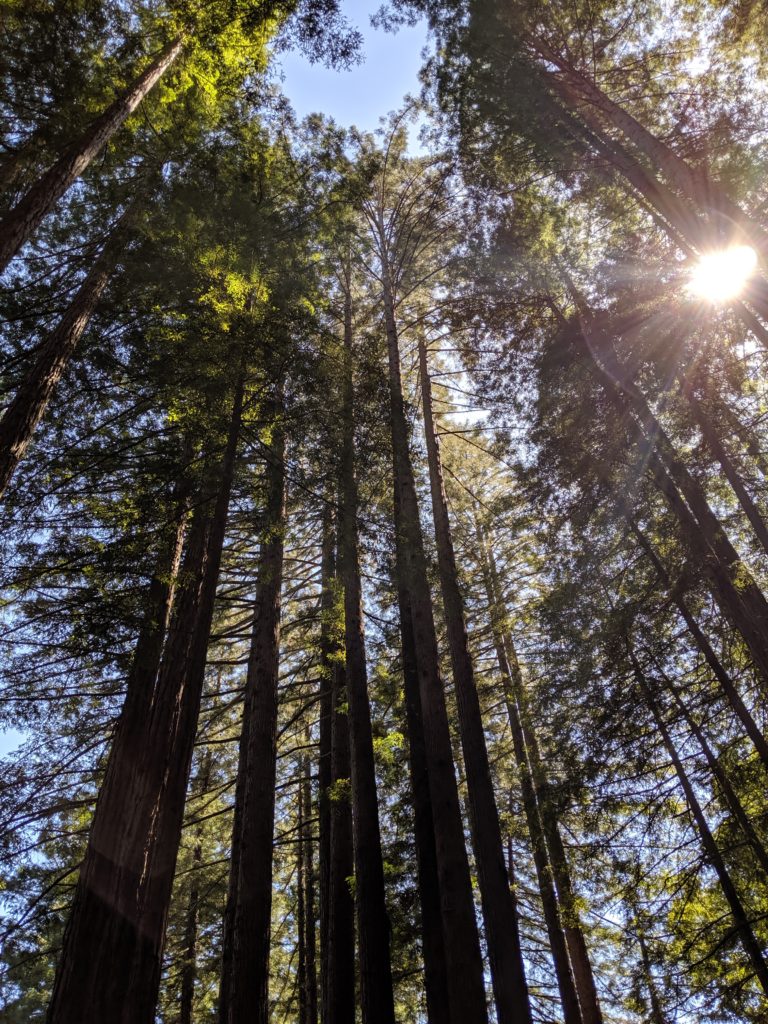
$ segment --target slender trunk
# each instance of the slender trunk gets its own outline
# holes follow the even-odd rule
[[[516,679],[509,661],[499,620],[500,607],[493,582],[492,570],[480,535],[482,569],[487,599],[491,615],[491,624],[495,651],[502,682],[526,820],[550,949],[552,955],[565,1024],[584,1024],[565,937],[547,848],[521,719],[519,702],[521,678]]]
[[[764,258],[768,252],[768,234],[728,196],[723,187],[713,181],[699,168],[693,169],[668,145],[654,135],[626,110],[608,96],[590,79],[540,37],[529,36],[528,40],[539,55],[556,66],[560,75],[580,98],[595,109],[608,124],[623,135],[649,162],[651,166],[660,168],[670,184],[705,214],[719,213],[726,221],[739,227]]]
[[[246,758],[237,771],[245,773],[241,828],[228,1024],[267,1024],[269,1017],[268,987],[271,922],[273,842],[274,825],[280,622],[285,520],[285,483],[283,405],[281,396],[270,403],[274,419],[274,437],[266,461],[265,533],[262,538],[246,684],[245,713],[247,733]]]
[[[701,403],[691,392],[690,388],[686,387],[685,381],[681,380],[683,391],[693,412],[696,422],[701,430],[703,439],[722,469],[738,501],[765,553],[768,554],[768,526],[746,487],[736,467],[728,454],[714,426]]]
[[[654,567],[660,579],[664,582],[688,629],[691,636],[719,684],[722,692],[732,709],[740,720],[753,744],[764,766],[768,771],[768,741],[744,703],[734,683],[692,614],[682,594],[679,586],[675,586],[649,539],[640,528],[623,500],[614,493],[622,512],[636,537],[642,549]]]
[[[409,600],[417,666],[435,836],[450,1013],[455,1024],[484,1024],[488,1020],[482,961],[453,755],[439,659],[431,596],[413,472],[410,458],[408,432],[402,390],[397,329],[392,288],[385,261],[384,286],[384,308],[388,355],[394,482],[397,498],[395,504],[398,565]],[[384,227],[380,223],[379,231],[384,238]]]
[[[358,953],[361,987],[362,1024],[394,1024],[395,1016],[391,973],[389,939],[390,927],[386,908],[373,746],[362,616],[362,593],[359,567],[358,514],[358,493],[355,469],[354,404],[352,369],[352,318],[350,292],[347,288],[345,306],[345,365],[343,401],[343,433],[340,474],[339,542],[340,572],[344,590],[346,673],[351,751],[355,876],[355,897],[358,926]]]
[[[354,923],[355,907],[349,881],[353,876],[354,866],[352,813],[349,792],[351,775],[349,733],[344,667],[337,662],[334,666],[332,677],[331,761],[332,767],[331,838],[329,883],[328,959],[327,988],[328,1021],[334,1024],[355,1024],[355,932]]]
[[[197,956],[198,920],[200,899],[199,874],[202,861],[202,843],[203,833],[202,824],[196,827],[196,841],[194,849],[189,898],[186,913],[181,981],[179,1019],[178,1024],[193,1024],[194,987],[197,974]],[[199,793],[204,796],[208,790],[212,760],[210,746],[206,752],[199,776]]]
[[[682,716],[696,740],[717,783],[726,804],[753,850],[764,877],[764,882],[768,880],[768,852],[757,834],[747,813],[720,762],[711,747],[701,727],[688,709],[678,686],[657,665],[657,669]]]
[[[641,959],[646,985],[648,990],[651,1007],[651,1018],[652,1024],[668,1024],[667,1018],[662,1009],[661,1001],[653,975],[646,942],[642,932],[638,932],[637,936],[641,954]]]
[[[18,464],[23,457],[44,414],[56,387],[88,324],[113,272],[119,249],[113,235],[95,262],[60,321],[47,337],[40,348],[34,363],[0,418],[0,498],[4,494]]]
[[[307,934],[306,929],[307,909],[306,905],[305,818],[303,777],[304,769],[302,761],[297,798],[297,840],[296,845],[297,909],[296,917],[297,925],[298,959],[297,983],[299,1002],[299,1011],[298,1018],[299,1024],[307,1024],[308,1007],[307,996],[307,977],[308,959],[306,942]]]
[[[431,384],[425,340],[419,340],[419,351],[426,444],[439,572],[459,715],[459,722],[466,775],[471,829],[477,868],[494,995],[499,1024],[531,1022],[531,1012],[520,943],[517,906],[506,870],[502,836],[485,739],[484,728],[467,633],[463,599],[461,595],[443,477],[440,451],[434,420]]]
[[[414,819],[414,833],[421,914],[421,929],[428,1024],[449,1024],[448,981],[445,947],[443,938],[435,832],[427,768],[427,760],[411,613],[407,593],[398,581],[398,601],[401,629],[402,666],[409,754],[409,768]],[[404,573],[397,572],[399,581],[404,577]]]
[[[524,742],[530,765],[536,798],[551,864],[561,912],[561,920],[584,1024],[602,1024],[602,1013],[591,963],[578,909],[578,900],[573,887],[567,855],[561,836],[558,815],[551,796],[550,787],[536,734],[532,724],[516,649],[511,634],[504,626],[505,601],[492,546],[487,544],[483,531],[478,522],[477,535],[484,575],[491,587],[486,586],[486,594],[493,603],[490,607],[496,623],[495,630],[499,636],[510,674],[520,698],[520,713]]]
[[[322,523],[321,584],[320,686],[319,703],[318,811],[319,842],[318,847],[319,875],[321,1024],[334,1024],[328,1006],[329,934],[331,826],[331,784],[332,780],[331,741],[333,706],[333,649],[331,635],[332,619],[334,608],[334,595],[332,587],[334,575],[335,546],[332,507],[329,501],[324,508]]]
[[[153,88],[182,52],[184,40],[180,35],[168,45],[122,95],[118,97],[38,180],[19,202],[0,222],[0,273],[4,269],[56,204]]]
[[[311,774],[309,760],[304,758],[301,786],[301,799],[303,818],[303,835],[301,839],[302,854],[304,923],[303,942],[305,967],[304,980],[304,998],[305,1014],[301,1024],[318,1024],[318,1003],[316,957],[315,884],[312,825],[312,807]],[[309,734],[307,730],[305,742],[309,743]]]
[[[64,939],[64,946],[48,1014],[49,1024],[152,1024],[160,978],[162,943],[182,825],[183,811],[204,679],[205,665],[241,419],[243,380],[237,386],[226,449],[218,475],[214,508],[208,499],[200,502],[194,515],[169,631],[156,679],[149,676],[145,658],[130,679],[128,695],[99,796],[87,850]]]
[[[643,452],[652,478],[677,518],[688,546],[699,556],[713,586],[713,593],[724,612],[741,634],[763,679],[768,682],[768,602],[737,553],[724,529],[709,505],[703,489],[677,457],[672,444],[642,394],[633,386],[622,381],[621,369],[614,365],[610,343],[602,331],[592,331],[593,319],[572,282],[567,280],[579,310],[580,322],[577,338],[581,352],[587,357],[607,395],[624,417],[630,433]]]
[[[716,873],[733,918],[734,926],[743,948],[751,963],[758,981],[765,995],[768,996],[768,968],[761,947],[753,931],[747,914],[734,885],[686,771],[669,732],[654,694],[631,648],[628,643],[628,652],[635,676],[644,694],[683,792],[691,814],[697,827],[705,854]]]

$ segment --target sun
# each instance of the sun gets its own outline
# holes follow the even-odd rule
[[[757,254],[751,246],[740,245],[721,250],[712,251],[701,256],[699,260],[690,273],[686,289],[692,296],[716,304],[721,304],[737,297],[743,290],[757,265]]]

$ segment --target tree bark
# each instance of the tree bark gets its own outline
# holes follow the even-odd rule
[[[156,679],[149,675],[150,657],[138,657],[128,685],[128,694],[99,795],[86,853],[64,939],[64,946],[48,1013],[49,1024],[152,1024],[156,1007],[164,932],[181,832],[187,780],[190,768],[205,671],[205,666],[242,413],[243,379],[237,385],[225,453],[214,485],[199,503],[192,522],[173,614]]]
[[[269,1024],[268,984],[271,925],[273,844],[274,825],[280,624],[285,522],[285,448],[282,393],[268,404],[274,431],[266,462],[265,526],[262,540],[246,684],[243,730],[247,730],[246,760],[237,767],[245,776],[242,807],[239,864],[227,1024]]]
[[[434,420],[431,384],[425,340],[419,339],[419,351],[426,444],[439,572],[459,715],[459,722],[466,775],[471,829],[477,868],[494,996],[499,1024],[514,1024],[531,1021],[531,1010],[520,943],[517,906],[504,863],[504,848],[485,739],[484,728],[467,633],[463,600],[460,590],[438,440]]]
[[[394,1024],[395,1018],[389,943],[390,926],[386,908],[373,746],[362,617],[362,593],[359,567],[358,512],[358,491],[355,467],[354,404],[352,369],[352,315],[350,291],[346,288],[344,333],[345,353],[340,480],[339,537],[340,573],[344,591],[346,684],[349,707],[353,828],[355,867],[355,898],[358,926],[358,950],[363,1024]]]
[[[335,573],[335,538],[331,503],[327,502],[324,508],[322,522],[320,610],[321,614],[320,649],[318,791],[318,821],[319,837],[318,850],[319,872],[321,1020],[323,1024],[333,1024],[328,1004],[329,931],[330,862],[331,854],[331,807],[332,759],[331,742],[333,707],[333,674],[334,670],[331,627],[334,605],[333,581]]]
[[[301,846],[302,854],[301,859],[303,879],[302,896],[304,911],[303,945],[304,953],[304,1014],[301,1024],[318,1024],[318,999],[316,961],[315,879],[314,868],[314,848],[312,828],[312,805],[311,774],[309,760],[305,757],[302,771],[301,786],[302,826]],[[309,743],[310,738],[307,730],[305,742]]]
[[[724,896],[730,908],[735,930],[739,937],[742,946],[751,963],[759,984],[766,996],[768,996],[768,968],[761,947],[752,929],[748,916],[734,885],[688,776],[667,727],[655,696],[628,641],[628,653],[634,674],[646,699],[668,755],[673,766],[693,819],[698,830],[704,851],[718,878]]]
[[[519,705],[521,677],[515,678],[507,654],[499,619],[500,607],[489,561],[482,536],[478,530],[481,556],[481,565],[490,614],[493,639],[497,662],[502,679],[505,702],[511,731],[521,793],[550,949],[552,955],[565,1024],[584,1024],[553,879],[553,871],[548,852],[525,739]]]
[[[202,843],[203,833],[202,824],[196,827],[196,842],[193,851],[193,863],[191,874],[190,890],[186,914],[182,963],[179,1017],[179,1024],[193,1024],[194,988],[197,975],[197,950],[199,906],[200,902],[199,873],[202,861]],[[199,795],[204,796],[208,790],[212,760],[210,746],[204,756],[199,777]]]
[[[414,476],[410,458],[408,432],[402,389],[397,328],[392,287],[387,265],[384,259],[384,315],[388,349],[390,410],[392,438],[398,568],[404,575],[403,584],[408,594],[417,666],[437,857],[444,945],[446,953],[448,996],[452,1023],[486,1024],[488,1018],[479,939],[443,686],[440,674],[438,649]],[[383,224],[378,225],[381,236],[386,235]]]
[[[181,54],[185,39],[180,36],[166,46],[163,50],[121,95],[90,126],[76,142],[71,145],[0,222],[0,274],[53,208],[59,199],[63,196]]]
[[[122,233],[119,226],[98,257],[57,326],[48,335],[40,348],[34,363],[3,413],[0,422],[0,498],[5,492],[18,464],[22,459],[45,412],[55,389],[88,324],[113,272],[119,251],[115,238]]]

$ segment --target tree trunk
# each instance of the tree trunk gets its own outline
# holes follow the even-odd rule
[[[558,814],[551,797],[550,786],[529,710],[517,653],[511,634],[504,626],[506,604],[493,551],[478,522],[477,535],[484,576],[491,589],[486,585],[486,596],[493,602],[490,606],[512,681],[520,698],[520,713],[524,742],[531,770],[535,794],[551,864],[561,912],[561,920],[584,1024],[602,1024],[603,1019],[588,950],[578,911],[578,900],[573,888],[567,854],[561,837]]]
[[[153,1024],[160,978],[163,937],[181,831],[187,781],[190,768],[205,671],[205,665],[242,413],[243,379],[237,385],[226,448],[216,483],[215,507],[210,508],[211,496],[199,503],[193,519],[170,627],[156,680],[148,672],[150,657],[137,658],[94,816],[88,846],[65,935],[64,946],[48,1013],[49,1024]]]
[[[486,1024],[488,1018],[480,947],[445,700],[440,670],[432,603],[412,465],[401,383],[398,337],[392,288],[386,263],[384,267],[384,311],[388,353],[391,429],[392,433],[398,566],[409,600],[419,683],[429,785],[433,810],[444,944],[446,954],[448,995],[451,1019],[456,1024]],[[383,224],[378,226],[383,238],[385,233]]]
[[[114,101],[41,177],[19,202],[0,222],[0,274],[48,214],[52,211],[59,198],[63,196],[181,54],[185,40],[180,35],[158,55],[121,96]]]
[[[303,944],[304,958],[304,1015],[301,1020],[301,1024],[317,1024],[318,1016],[316,957],[315,884],[312,825],[312,807],[311,774],[309,761],[306,757],[303,764],[301,784],[302,830],[300,844],[302,852],[301,861],[303,878],[302,897],[304,912]],[[309,734],[307,730],[305,742],[309,743]]]
[[[642,394],[632,385],[622,381],[621,368],[615,365],[609,341],[603,331],[593,331],[593,318],[570,279],[564,274],[579,311],[580,323],[576,339],[582,352],[594,368],[596,376],[608,396],[625,418],[632,437],[642,450],[654,483],[666,499],[678,520],[686,543],[700,558],[713,586],[713,593],[724,612],[741,634],[764,681],[768,683],[768,603],[736,551],[724,529],[710,507],[703,489],[677,457],[670,441]]]
[[[340,471],[339,543],[340,573],[344,591],[346,674],[351,752],[352,807],[355,867],[355,898],[358,926],[358,950],[363,1024],[394,1024],[395,1016],[391,974],[389,940],[390,927],[385,902],[384,875],[380,836],[373,743],[362,618],[362,595],[359,566],[358,515],[358,492],[355,470],[354,403],[352,371],[352,317],[350,293],[347,288],[345,303],[345,369],[343,387],[343,434]]]
[[[550,949],[552,955],[565,1024],[584,1024],[564,932],[547,848],[524,735],[519,705],[520,678],[515,679],[507,655],[499,619],[500,607],[494,586],[491,567],[480,534],[481,565],[490,614],[494,646],[502,683],[511,732],[523,803]]]
[[[113,272],[119,250],[113,234],[87,275],[70,305],[57,325],[46,338],[39,350],[34,363],[0,418],[0,498],[4,494],[18,464],[23,457],[32,439],[34,432],[45,413],[54,391],[89,322]]]
[[[421,920],[422,949],[428,1024],[450,1024],[446,957],[443,938],[435,832],[427,768],[427,761],[410,605],[404,587],[398,581],[398,601],[401,629],[402,666],[409,754],[409,768],[414,819],[414,828]],[[405,574],[397,572],[399,581]]]
[[[318,849],[319,873],[321,1023],[333,1024],[328,1004],[329,934],[330,862],[331,852],[331,798],[332,764],[331,742],[333,707],[333,675],[334,667],[331,628],[334,609],[335,541],[331,503],[327,501],[322,516],[320,663],[318,787],[318,818],[319,838]]]
[[[468,639],[443,478],[439,443],[435,427],[426,345],[423,336],[419,342],[419,351],[426,444],[439,572],[459,715],[459,722],[466,775],[471,829],[478,875],[493,989],[499,1024],[514,1024],[531,1021],[531,1012],[520,943],[517,906],[506,870],[502,836],[485,739],[484,727]]]
[[[746,487],[736,467],[728,454],[714,426],[701,403],[691,392],[684,379],[680,380],[683,392],[691,408],[705,443],[720,466],[740,504],[743,511],[751,525],[764,553],[768,554],[768,526]]]
[[[327,990],[328,1021],[334,1024],[355,1024],[355,930],[354,925],[355,907],[349,881],[354,872],[354,863],[351,804],[349,794],[351,774],[348,718],[346,710],[346,692],[344,668],[337,662],[334,666],[332,677],[332,699],[333,705],[331,738],[332,754],[331,846],[330,855]]]
[[[694,787],[688,776],[662,716],[661,711],[653,692],[630,646],[627,641],[628,654],[636,678],[643,692],[679,781],[691,814],[697,827],[705,854],[716,873],[733,918],[735,928],[743,948],[751,963],[758,981],[765,995],[768,996],[768,968],[760,944],[757,940],[744,907],[740,899],[695,793]]]
[[[245,774],[241,828],[228,1024],[269,1024],[268,988],[271,923],[273,843],[275,797],[280,621],[285,522],[285,469],[283,404],[281,395],[270,403],[274,428],[273,441],[267,454],[266,468],[265,525],[262,539],[246,685],[243,729],[247,731],[246,759],[237,769]]]
[[[682,716],[696,740],[717,783],[726,805],[735,819],[753,850],[763,875],[764,882],[768,881],[768,852],[757,834],[743,805],[710,745],[701,727],[688,709],[678,687],[673,680],[666,675],[657,663],[656,667]]]
[[[202,843],[203,833],[202,824],[196,827],[196,842],[193,852],[190,889],[186,915],[182,964],[179,1018],[178,1024],[193,1024],[194,987],[197,974],[196,962],[197,958],[198,919],[200,899],[199,874],[202,861]],[[199,778],[199,795],[204,796],[208,790],[212,760],[210,746],[204,756]]]
[[[662,1009],[661,1001],[651,969],[651,965],[646,943],[642,932],[638,932],[637,938],[641,953],[641,958],[646,984],[649,994],[649,998],[651,1006],[651,1018],[652,1024],[668,1024],[667,1019]]]

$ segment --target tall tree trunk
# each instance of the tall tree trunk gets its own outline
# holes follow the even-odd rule
[[[118,237],[123,234],[119,226],[96,260],[58,324],[48,335],[39,350],[34,363],[0,418],[0,498],[4,493],[18,464],[22,459],[45,412],[55,389],[88,324],[113,272],[119,252]]]
[[[327,990],[328,1020],[334,1024],[355,1024],[355,930],[354,925],[355,907],[349,881],[354,872],[353,833],[351,803],[348,794],[351,782],[349,730],[344,667],[337,662],[334,666],[332,677],[332,755],[331,846],[330,853]]]
[[[194,988],[197,975],[197,951],[199,906],[200,902],[199,875],[202,859],[202,844],[203,832],[202,823],[196,827],[196,840],[193,852],[193,862],[191,873],[190,890],[186,913],[181,976],[180,1003],[178,1024],[193,1024]],[[208,791],[212,761],[211,748],[207,747],[199,774],[199,795],[204,796]]]
[[[651,1006],[651,1024],[669,1024],[663,1011],[661,1001],[652,971],[646,942],[642,931],[638,931],[637,937],[641,953],[641,961]]]
[[[242,414],[243,378],[237,384],[227,443],[215,486],[215,502],[211,510],[211,494],[204,495],[194,515],[169,631],[156,679],[148,675],[149,658],[142,657],[129,680],[128,693],[97,804],[86,853],[64,939],[64,946],[48,1013],[49,1024],[100,1024],[107,1019],[118,1024],[150,1024],[154,1020],[160,976],[162,945],[182,824],[183,811],[204,679],[206,659]]]
[[[695,420],[701,431],[705,443],[719,464],[754,532],[764,551],[768,555],[768,526],[756,504],[749,493],[743,480],[727,451],[715,427],[702,404],[692,393],[685,380],[681,380],[682,390],[693,412]]]
[[[267,405],[274,426],[273,439],[267,454],[266,469],[265,524],[262,538],[245,694],[247,741],[245,762],[237,770],[245,773],[241,828],[228,1024],[269,1024],[268,984],[271,924],[273,843],[275,798],[280,621],[285,522],[285,447],[282,398],[281,394]]]
[[[751,740],[764,766],[768,771],[768,741],[743,701],[733,681],[698,624],[683,596],[680,586],[675,585],[649,539],[640,528],[622,497],[613,489],[613,496],[644,552],[654,567],[659,577],[666,586],[685,623],[696,646],[703,656],[720,686],[721,691],[744,727],[745,731]]]
[[[414,819],[414,832],[421,917],[422,948],[428,1024],[449,1024],[447,968],[443,936],[435,832],[427,768],[427,760],[411,612],[407,594],[401,582],[405,574],[398,571],[398,603],[400,619],[403,681],[409,751],[409,768]]]
[[[185,41],[180,35],[162,51],[121,95],[114,101],[40,178],[13,209],[0,222],[0,271],[1,273],[26,241],[31,237],[47,214],[52,211],[59,198],[63,196],[181,54]]]
[[[741,634],[764,681],[768,684],[768,602],[737,553],[724,529],[709,505],[703,489],[677,457],[672,444],[643,396],[634,386],[623,381],[621,368],[616,365],[609,340],[602,331],[594,331],[594,320],[572,281],[564,274],[579,311],[580,323],[576,338],[580,350],[594,370],[607,395],[621,413],[632,438],[643,452],[652,478],[677,518],[686,543],[700,558],[713,586],[712,591],[724,612]]]
[[[303,757],[301,761],[297,800],[297,911],[298,959],[299,1024],[317,1024],[317,1000],[315,964],[315,930],[314,907],[313,852],[311,826],[312,805],[311,796],[311,782],[308,758]],[[305,734],[305,742],[309,743],[308,730]]]
[[[583,1020],[564,931],[547,848],[526,745],[519,705],[519,685],[522,679],[515,679],[508,659],[499,617],[500,608],[494,586],[491,567],[480,535],[481,564],[491,620],[494,648],[502,682],[526,820],[550,949],[552,955],[565,1024],[583,1024]]]
[[[748,814],[731,783],[719,760],[710,746],[703,730],[689,710],[677,685],[656,662],[656,669],[663,680],[684,720],[695,738],[716,781],[727,806],[753,850],[763,875],[764,882],[768,881],[768,853],[752,824]]]
[[[634,674],[646,699],[668,755],[673,766],[693,819],[698,830],[704,851],[718,878],[724,896],[729,906],[737,934],[764,993],[768,997],[768,966],[764,958],[761,946],[754,933],[746,911],[737,892],[686,771],[672,739],[653,691],[628,641],[627,650]]]
[[[319,840],[318,847],[319,875],[321,1024],[333,1024],[328,1005],[329,931],[330,863],[331,849],[331,805],[332,759],[331,742],[333,707],[333,676],[334,666],[331,630],[334,607],[334,595],[332,587],[335,571],[335,537],[331,502],[324,505],[322,520],[320,614],[321,612],[320,649],[318,792],[318,818]]]
[[[359,566],[358,515],[358,492],[355,468],[354,403],[352,368],[352,315],[350,291],[347,287],[345,302],[345,367],[343,387],[343,432],[340,472],[339,543],[340,573],[344,591],[346,674],[351,749],[353,830],[355,865],[355,898],[358,926],[358,953],[361,987],[362,1024],[394,1024],[395,1016],[391,973],[389,939],[390,927],[386,908],[373,746],[362,617],[362,593]]]
[[[316,956],[315,883],[312,822],[312,804],[311,773],[309,759],[304,757],[301,782],[302,830],[300,841],[302,852],[301,860],[303,877],[302,896],[304,911],[303,946],[304,952],[304,1015],[301,1024],[318,1024],[318,1004]],[[309,743],[310,737],[307,729],[306,742]]]
[[[561,915],[561,920],[584,1024],[602,1024],[603,1018],[591,963],[578,909],[578,900],[573,887],[567,854],[560,834],[559,815],[552,799],[550,786],[527,701],[520,664],[511,634],[504,624],[506,604],[493,550],[492,544],[488,544],[483,528],[477,523],[477,536],[487,595],[490,605],[494,634],[500,638],[501,646],[514,687],[519,696],[519,708],[525,748],[528,756],[536,799],[557,892]]]
[[[539,36],[528,35],[527,39],[536,53],[556,66],[560,75],[580,98],[595,109],[604,121],[624,136],[649,162],[652,167],[659,167],[671,185],[705,214],[718,214],[733,224],[737,225],[764,258],[768,252],[768,233],[736,204],[719,184],[711,180],[705,172],[698,168],[692,168],[666,143],[655,136],[632,115],[603,92],[593,80],[578,70],[571,62]]]
[[[499,1024],[514,1024],[531,1021],[531,1012],[520,943],[517,906],[506,870],[502,836],[485,739],[484,727],[468,639],[443,478],[440,450],[434,420],[431,383],[424,336],[419,339],[419,351],[426,444],[439,572],[459,715],[459,722],[466,775],[471,828],[477,868],[493,988]]]
[[[448,976],[447,980],[451,1020],[457,1024],[472,1021],[476,1024],[485,1024],[488,1019],[479,939],[443,686],[440,674],[438,649],[414,477],[410,457],[408,431],[403,399],[394,297],[386,260],[383,277],[385,328],[388,347],[390,410],[392,436],[398,570],[404,574],[403,583],[408,595],[419,683],[429,785],[433,811],[444,943]],[[379,224],[380,237],[385,237],[384,224]]]

